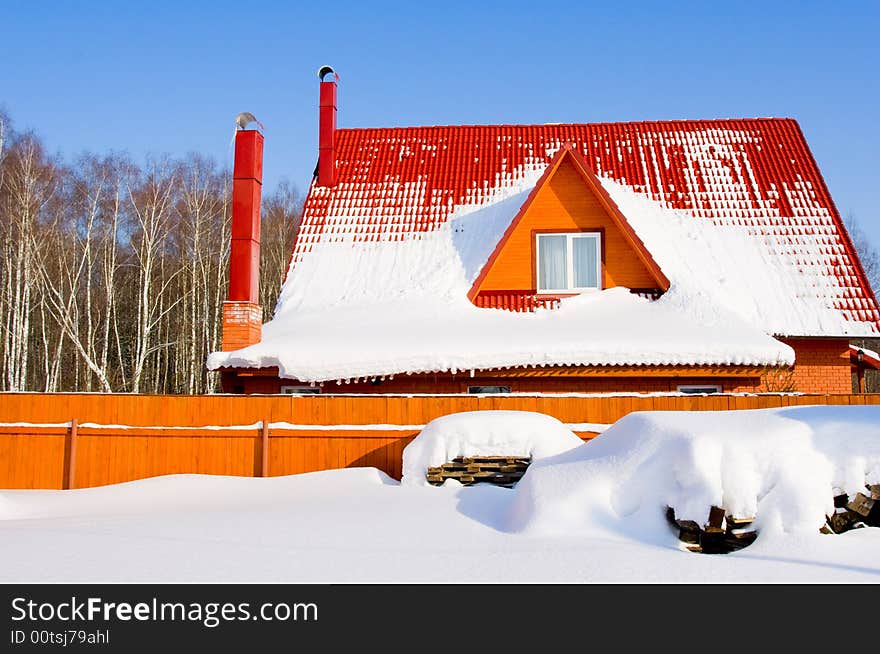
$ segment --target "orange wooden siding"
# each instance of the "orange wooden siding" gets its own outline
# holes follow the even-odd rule
[[[564,160],[545,185],[538,190],[532,203],[512,233],[479,287],[480,291],[514,290],[519,291],[534,291],[536,283],[534,268],[534,232],[547,230],[574,231],[603,229],[603,287],[654,288],[657,282],[628,243],[619,229],[571,161]]]
[[[173,473],[194,473],[245,476],[262,476],[262,420],[296,424],[298,429],[272,428],[268,434],[268,475],[283,475],[346,467],[373,466],[399,479],[403,449],[429,420],[455,412],[496,409],[540,411],[567,423],[612,423],[630,412],[648,410],[712,410],[749,409],[810,404],[880,404],[880,395],[655,396],[580,397],[576,396],[289,396],[150,396],[79,394],[0,394],[0,423],[65,423],[78,418],[73,488],[83,488]],[[0,488],[65,488],[71,430],[68,426],[6,426],[0,426]],[[247,425],[244,429],[203,429],[205,425]],[[596,435],[591,432],[578,432],[583,439]],[[132,429],[105,425],[136,425]],[[88,426],[89,422],[104,424],[102,428]],[[145,429],[152,424],[165,428]]]

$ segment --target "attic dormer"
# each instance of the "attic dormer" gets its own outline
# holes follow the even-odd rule
[[[468,297],[478,306],[525,310],[556,305],[561,298],[616,287],[626,287],[634,292],[656,296],[669,288],[668,280],[585,161],[573,147],[567,145],[557,153],[498,243],[471,289]]]

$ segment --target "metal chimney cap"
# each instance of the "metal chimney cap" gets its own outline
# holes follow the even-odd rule
[[[326,76],[332,74],[334,77],[335,81],[339,81],[339,76],[332,67],[328,65],[323,65],[325,66],[320,67],[317,74],[321,82],[324,82]]]
[[[240,112],[237,116],[235,121],[237,128],[242,130],[246,129],[249,124],[256,123],[261,130],[265,130],[263,125],[251,112]]]

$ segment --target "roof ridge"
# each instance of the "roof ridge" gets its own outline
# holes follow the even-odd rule
[[[525,123],[501,123],[479,124],[475,123],[428,125],[408,125],[377,127],[368,126],[362,127],[339,127],[336,131],[366,131],[370,130],[383,131],[401,130],[458,129],[520,128],[567,127],[598,126],[649,125],[666,124],[711,123],[758,122],[798,122],[793,117],[787,116],[780,117],[767,116],[757,117],[695,118],[685,118],[621,121],[577,122]]]

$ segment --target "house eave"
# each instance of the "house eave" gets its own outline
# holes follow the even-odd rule
[[[277,367],[246,368],[242,367],[222,367],[215,371],[222,373],[232,373],[240,377],[271,377],[303,383],[320,383],[397,376],[413,378],[434,377],[440,375],[456,378],[536,378],[559,377],[602,377],[607,378],[642,377],[682,378],[689,377],[725,377],[729,378],[760,377],[770,369],[784,369],[786,365],[699,365],[695,364],[663,365],[651,365],[631,364],[627,365],[604,365],[586,366],[570,365],[520,366],[431,371],[383,373],[374,375],[360,375],[350,378],[306,379],[284,376]]]

